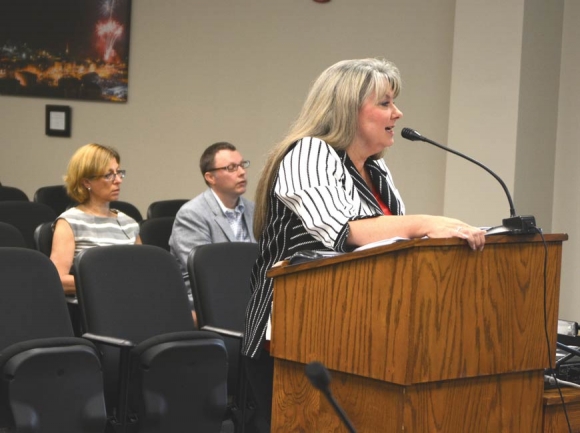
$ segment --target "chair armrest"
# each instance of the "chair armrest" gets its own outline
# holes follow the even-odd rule
[[[133,342],[129,340],[125,340],[113,337],[105,336],[89,333],[84,333],[81,337],[96,343],[100,343],[111,346],[122,348],[131,348],[135,346]]]
[[[90,341],[119,348],[120,353],[119,362],[119,372],[117,413],[113,418],[115,423],[119,424],[122,432],[126,431],[128,420],[128,402],[129,386],[130,364],[130,350],[135,347],[135,343],[129,340],[125,340],[113,337],[89,333],[85,333],[81,336]]]
[[[236,331],[224,328],[217,327],[208,325],[202,327],[199,329],[206,331],[211,331],[220,334],[220,335],[239,339],[241,340],[243,337],[243,332]]]

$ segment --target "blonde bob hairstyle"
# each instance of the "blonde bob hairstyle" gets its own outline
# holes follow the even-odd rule
[[[278,172],[281,161],[295,142],[304,137],[310,136],[319,138],[337,150],[346,150],[354,140],[358,125],[358,115],[363,102],[372,95],[377,102],[391,90],[395,99],[398,95],[402,85],[399,71],[394,64],[384,59],[374,58],[341,61],[327,68],[313,83],[300,113],[285,138],[270,151],[260,177],[256,191],[256,208],[254,220],[254,232],[257,238],[262,234],[267,216],[268,197]],[[383,153],[373,156],[377,159],[382,157]]]
[[[120,164],[120,155],[116,150],[108,146],[92,143],[83,146],[76,151],[69,162],[66,174],[64,180],[69,197],[80,204],[86,203],[89,199],[89,192],[83,184],[84,180],[105,174],[112,159]]]

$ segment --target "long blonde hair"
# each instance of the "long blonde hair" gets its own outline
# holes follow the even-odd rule
[[[382,97],[391,89],[395,98],[401,89],[401,79],[397,67],[392,63],[384,59],[368,58],[341,61],[329,67],[316,79],[311,88],[300,113],[285,138],[281,141],[269,152],[266,163],[261,173],[255,196],[254,232],[257,238],[262,234],[267,216],[269,194],[279,169],[279,165],[291,146],[300,139],[307,136],[313,136],[325,141],[336,150],[344,150],[353,142],[357,129],[359,110],[365,100],[373,93],[377,99]],[[383,157],[380,153],[377,158]]]

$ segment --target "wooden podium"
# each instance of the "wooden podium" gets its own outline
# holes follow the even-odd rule
[[[489,237],[483,252],[473,252],[459,239],[429,239],[413,240],[296,265],[274,267],[268,274],[274,278],[273,324],[271,352],[275,360],[272,432],[347,432],[322,394],[312,387],[304,373],[305,364],[314,361],[323,362],[332,373],[331,389],[359,433],[397,432],[412,433],[456,432],[533,433],[542,431],[543,370],[549,366],[546,325],[552,357],[555,352],[562,246],[567,234],[545,235],[547,253],[539,235]],[[544,287],[544,262],[546,258],[546,291]]]

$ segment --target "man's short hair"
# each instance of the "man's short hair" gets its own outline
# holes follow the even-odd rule
[[[237,151],[236,147],[232,144],[228,142],[217,142],[207,147],[201,156],[200,161],[200,169],[203,177],[205,173],[214,168],[214,164],[215,156],[219,151],[224,150]]]

